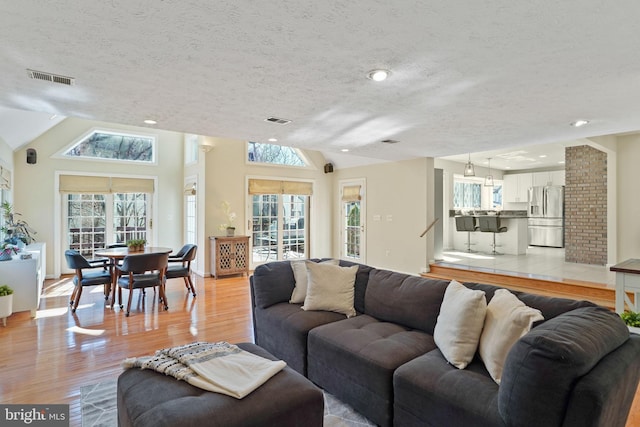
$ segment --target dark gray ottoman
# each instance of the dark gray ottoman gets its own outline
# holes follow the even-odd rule
[[[132,369],[125,370],[118,378],[117,389],[118,421],[119,426],[172,426],[222,426],[226,427],[243,426],[323,426],[324,403],[322,391],[301,375],[287,366],[263,385],[244,398],[238,399],[228,396],[203,390],[169,376],[148,370]],[[278,360],[265,350],[252,343],[240,343],[239,347],[254,354],[273,360]]]

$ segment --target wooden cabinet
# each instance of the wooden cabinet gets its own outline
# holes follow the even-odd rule
[[[211,275],[217,278],[227,275],[240,274],[248,274],[250,261],[249,254],[249,236],[236,236],[232,237],[222,236],[211,236],[210,241],[211,263],[210,267],[211,271]]]
[[[503,175],[503,194],[505,202],[518,203],[525,203],[528,199],[528,190],[533,184],[532,177],[532,173],[525,173],[521,174],[509,174]]]

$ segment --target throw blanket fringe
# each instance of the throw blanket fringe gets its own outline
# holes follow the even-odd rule
[[[150,369],[185,381],[194,386],[210,391],[225,394],[240,399],[244,397],[263,384],[287,365],[284,361],[272,361],[243,350],[236,346],[225,342],[210,343],[202,342],[196,342],[190,344],[158,350],[153,356],[147,356],[125,359],[121,365],[126,369],[133,368]]]

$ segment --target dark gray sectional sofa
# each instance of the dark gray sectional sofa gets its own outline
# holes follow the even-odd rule
[[[288,260],[258,266],[251,278],[254,331],[256,343],[380,426],[598,426],[624,426],[640,379],[640,336],[632,335],[616,313],[588,302],[548,297],[512,291],[526,305],[541,311],[545,320],[538,323],[512,347],[507,357],[500,385],[493,381],[478,354],[466,369],[459,369],[449,364],[435,344],[433,334],[448,281],[430,279],[359,265],[355,283],[355,309],[359,315],[347,319],[345,315],[326,311],[303,311],[300,304],[288,303],[296,281]],[[484,290],[488,302],[499,287],[483,284],[465,283],[468,288]],[[358,265],[341,260],[340,266]]]

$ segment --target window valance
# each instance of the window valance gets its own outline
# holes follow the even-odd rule
[[[258,179],[249,179],[249,194],[253,195],[264,194],[280,194],[303,195],[313,195],[313,186],[311,182],[289,181]]]
[[[103,176],[62,175],[60,175],[60,179],[59,188],[61,193],[85,193],[98,194],[121,193],[154,193],[154,182],[152,179],[136,178],[122,178]]]

